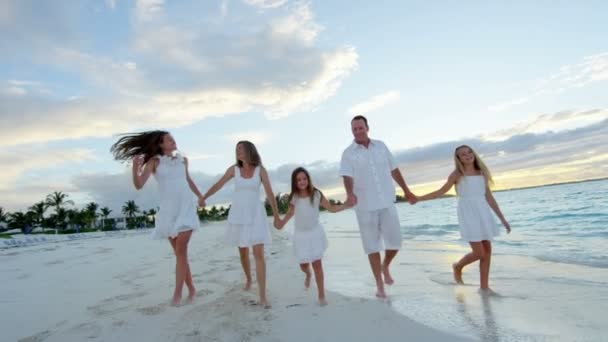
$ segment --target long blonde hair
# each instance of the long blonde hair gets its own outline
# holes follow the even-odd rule
[[[461,176],[464,176],[464,165],[460,160],[458,156],[458,151],[463,148],[468,148],[474,156],[474,168],[482,173],[488,186],[493,185],[494,183],[491,173],[485,164],[479,156],[470,146],[466,145],[462,145],[457,147],[454,151],[454,155],[455,169],[459,172]]]

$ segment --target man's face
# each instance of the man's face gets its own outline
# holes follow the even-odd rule
[[[354,138],[357,143],[363,143],[367,141],[368,139],[368,132],[369,130],[365,123],[363,119],[358,119],[356,120],[352,120],[351,123],[351,128]]]

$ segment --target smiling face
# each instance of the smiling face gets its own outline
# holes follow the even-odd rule
[[[308,190],[309,182],[308,177],[305,172],[299,172],[296,176],[296,185],[298,190],[301,191],[306,191]]]
[[[159,145],[163,153],[163,155],[171,155],[173,151],[177,150],[177,147],[176,142],[172,135],[168,133],[163,136],[161,140]]]
[[[351,122],[351,129],[355,142],[360,144],[365,143],[369,140],[368,134],[369,130],[369,129],[366,123],[363,119],[353,119]]]
[[[462,146],[457,149],[456,148],[455,154],[457,158],[463,165],[463,166],[467,166],[474,165],[475,161],[475,155],[471,148],[467,146]]]

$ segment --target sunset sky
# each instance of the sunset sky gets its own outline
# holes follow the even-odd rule
[[[440,185],[453,168],[453,149],[464,142],[478,151],[495,176],[498,189],[608,176],[608,1],[535,2],[343,1],[231,0],[218,1],[108,0],[0,1],[0,164],[0,206],[9,211],[25,209],[54,191],[64,191],[80,206],[92,200],[117,212],[125,201],[133,199],[143,210],[157,206],[154,179],[139,193],[131,186],[128,166],[114,161],[108,150],[119,133],[156,129],[170,129],[181,151],[190,158],[190,172],[203,192],[234,162],[234,144],[244,138],[256,143],[277,193],[287,191],[290,173],[295,166],[308,166],[315,184],[336,198],[342,199],[338,165],[341,153],[352,140],[349,121],[355,113],[368,116],[371,137],[383,140],[394,154],[407,180],[419,194]],[[210,200],[209,204],[229,202],[229,187]]]

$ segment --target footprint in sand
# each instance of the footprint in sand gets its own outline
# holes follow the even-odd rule
[[[45,330],[45,331],[37,333],[37,334],[27,337],[17,340],[20,342],[37,342],[42,341],[49,337],[51,334],[52,333],[48,330]]]
[[[87,307],[87,309],[97,316],[104,316],[121,312],[127,311],[131,307],[128,302],[130,299],[137,298],[144,296],[148,293],[144,291],[140,291],[133,293],[115,296],[116,297],[107,298],[95,305]]]
[[[75,326],[70,329],[71,331],[79,334],[81,333],[87,337],[89,339],[94,339],[100,336],[102,331],[102,330],[101,326],[95,323],[91,322],[85,322],[87,323],[82,323]]]
[[[198,290],[197,294],[196,292],[196,297],[200,297],[209,295],[214,293],[215,292],[207,289],[201,289],[203,290]]]
[[[154,306],[139,308],[138,307],[137,311],[147,316],[150,316],[157,315],[165,311],[167,307],[167,304],[159,304]]]
[[[51,261],[44,264],[48,266],[51,265],[62,264],[65,262],[62,260],[53,260],[55,261]]]
[[[21,280],[22,279],[26,279],[30,277],[30,274],[22,274],[18,276],[17,279]]]

